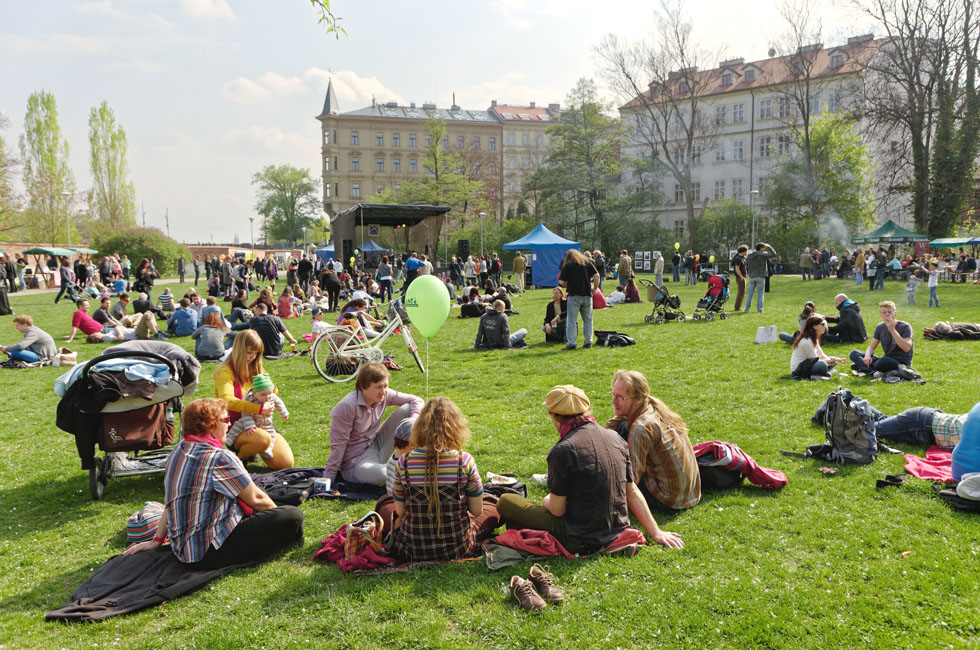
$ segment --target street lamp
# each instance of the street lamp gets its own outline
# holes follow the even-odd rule
[[[486,216],[485,212],[480,212],[479,215],[480,219],[481,231],[481,257],[484,257],[484,217]]]
[[[66,206],[66,220],[68,248],[71,248],[70,220],[69,203],[69,198],[72,194],[66,190],[60,194],[65,198]]]
[[[750,243],[751,248],[755,246],[756,234],[756,217],[754,207],[755,198],[760,194],[759,190],[752,190],[749,192],[750,200],[750,211],[752,215],[751,238]]]
[[[253,259],[256,257],[255,251],[254,232],[254,217],[249,217],[250,225],[250,245],[252,249]]]
[[[305,254],[306,250],[306,239],[307,227],[303,225],[302,229],[303,235],[303,251]]]

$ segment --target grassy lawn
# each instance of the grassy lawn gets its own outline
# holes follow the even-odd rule
[[[900,489],[875,490],[875,479],[902,471],[902,456],[884,456],[872,466],[845,466],[833,477],[819,473],[820,462],[782,457],[779,449],[799,450],[824,438],[808,418],[838,382],[889,414],[920,404],[963,413],[980,399],[976,381],[980,344],[924,341],[921,329],[940,320],[980,321],[980,287],[941,284],[942,309],[927,309],[928,293],[920,290],[918,306],[905,307],[905,284],[890,281],[881,293],[835,279],[803,283],[799,277],[774,278],[764,314],[736,314],[726,321],[646,324],[650,304],[619,306],[596,314],[597,327],[629,333],[637,346],[566,353],[544,343],[540,327],[550,290],[533,291],[516,300],[511,328],[528,327],[530,350],[486,353],[467,351],[475,336],[476,321],[451,318],[429,346],[428,395],[451,396],[468,416],[473,435],[468,447],[482,472],[512,472],[526,478],[546,470],[545,456],[557,437],[540,403],[551,385],[574,382],[588,393],[599,421],[611,417],[610,378],[618,367],[644,371],[654,392],[685,419],[694,442],[718,439],[737,443],[761,464],[786,472],[790,484],[777,493],[750,486],[719,494],[706,494],[698,506],[674,517],[658,516],[661,525],[684,536],[683,551],[649,547],[633,559],[555,560],[549,564],[566,595],[566,605],[528,617],[507,596],[505,583],[528,565],[489,574],[483,561],[453,564],[408,574],[356,578],[310,560],[321,538],[369,510],[372,503],[306,503],[306,545],[255,569],[237,571],[194,594],[156,608],[96,624],[68,626],[43,622],[43,613],[60,606],[97,566],[123,549],[125,520],[147,500],[162,500],[161,475],[110,480],[103,501],[92,502],[71,436],[55,428],[54,368],[0,371],[0,648],[365,648],[876,647],[976,647],[980,606],[977,586],[978,522],[976,516],[954,512],[933,497],[929,483],[914,480]],[[892,298],[916,334],[915,365],[928,383],[885,385],[845,375],[831,382],[786,382],[790,352],[785,344],[753,345],[756,326],[773,324],[792,332],[803,301],[813,299],[822,313],[833,313],[833,296],[842,289],[861,302],[870,331],[877,322],[877,301]],[[300,466],[323,465],[329,453],[329,409],[353,387],[323,382],[303,357],[266,364],[292,415],[283,428]],[[12,296],[11,305],[58,339],[69,332],[70,305],[52,305],[53,295]],[[426,396],[426,378],[414,368],[400,338],[387,344],[405,370],[392,376],[393,388]],[[706,286],[675,287],[689,316]],[[0,342],[8,344],[20,339],[9,318],[0,320]],[[202,372],[198,396],[212,396],[213,363]],[[74,341],[82,361],[108,347]],[[306,319],[286,322],[295,336],[310,331]],[[828,346],[829,354],[846,357],[847,346]],[[531,484],[533,499],[545,492]],[[174,340],[193,350],[189,339]]]

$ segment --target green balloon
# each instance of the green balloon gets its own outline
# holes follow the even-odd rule
[[[430,338],[436,334],[446,320],[450,309],[450,298],[446,286],[437,277],[430,275],[424,275],[416,278],[410,285],[405,298],[405,309],[419,333],[426,338]]]

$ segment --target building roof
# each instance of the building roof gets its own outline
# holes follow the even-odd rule
[[[332,114],[339,114],[339,107],[332,85],[332,79],[328,83],[328,87],[326,93],[323,107],[320,117]]]
[[[741,59],[726,60],[716,68],[708,70],[694,70],[691,74],[695,86],[703,89],[697,93],[699,97],[740,92],[754,88],[761,88],[793,82],[797,77],[793,72],[793,66],[798,56],[804,56],[809,63],[810,55],[814,56],[810,77],[817,80],[862,71],[871,58],[888,39],[874,39],[871,35],[849,38],[847,44],[825,48],[819,45],[801,48],[801,52],[746,63]],[[625,110],[643,106],[644,100],[638,96],[619,108]],[[685,76],[680,71],[669,73],[672,83],[679,83]],[[832,67],[832,57],[836,54],[843,54],[843,65]],[[647,96],[647,102],[655,98],[656,87],[652,84]],[[730,85],[722,85],[724,74],[730,72],[732,76]],[[755,71],[754,79],[747,82],[745,72],[751,68]],[[675,97],[683,100],[683,93],[676,93]]]
[[[426,120],[432,118],[440,117],[448,123],[459,122],[482,123],[496,123],[500,122],[490,111],[463,109],[457,106],[453,106],[447,109],[437,107],[433,104],[426,103],[419,107],[412,103],[408,106],[399,105],[396,101],[385,103],[375,103],[367,107],[344,113],[343,116],[350,116]]]
[[[505,122],[549,122],[557,121],[559,116],[554,112],[545,107],[537,107],[533,105],[527,106],[494,104],[489,108],[488,112],[495,114],[500,121]]]

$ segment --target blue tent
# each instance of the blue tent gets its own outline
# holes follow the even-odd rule
[[[542,222],[535,229],[525,236],[517,240],[503,245],[503,250],[527,250],[531,252],[530,260],[532,271],[532,282],[533,286],[548,287],[558,286],[557,278],[560,263],[568,249],[580,249],[580,243],[559,237],[546,228]]]
[[[373,241],[374,240],[369,239],[361,245],[360,249],[362,253],[384,253],[388,250],[379,246]]]
[[[335,248],[333,244],[329,244],[324,247],[316,250],[315,253],[325,264],[330,260],[335,258]]]

